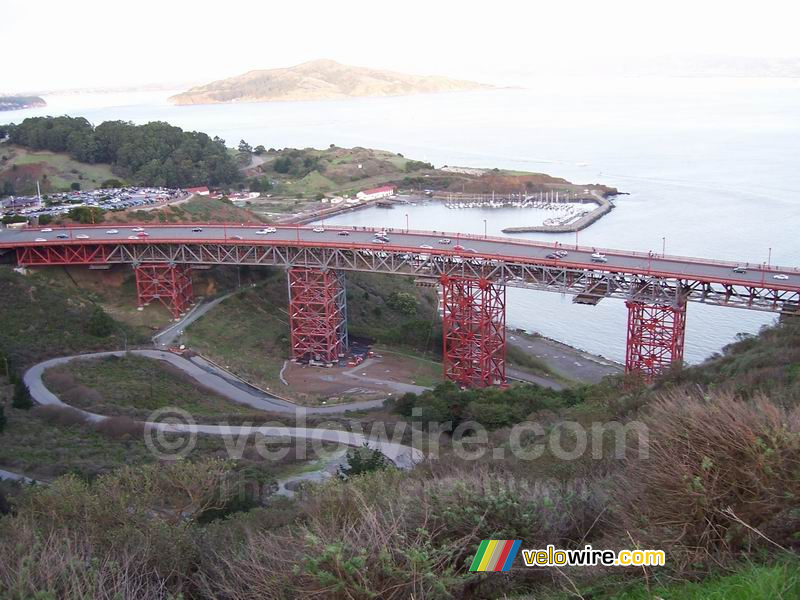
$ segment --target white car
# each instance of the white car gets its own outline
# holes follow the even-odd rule
[[[424,244],[419,247],[422,249],[432,249],[432,246],[425,244]]]
[[[258,235],[265,235],[269,233],[268,229],[261,229],[254,232]]]
[[[451,240],[447,238],[443,238],[438,240],[438,243],[442,245],[449,245],[451,242]]]
[[[141,232],[145,230],[141,227],[135,227],[131,230],[134,232]]]
[[[85,234],[78,234],[77,236],[76,234],[76,239],[89,239],[90,236],[89,236]]]
[[[106,234],[117,234],[119,233],[117,229],[111,229],[106,231]]]
[[[312,231],[316,233],[324,233],[325,231],[326,230],[322,227],[314,227]]]
[[[40,230],[42,231],[40,232],[51,232],[54,230],[51,228],[45,228]]]
[[[127,237],[129,238],[127,239],[131,240],[135,240],[140,239],[136,236],[132,235]]]
[[[35,241],[38,242],[44,242],[48,241],[47,239],[43,238],[36,238]]]
[[[267,233],[276,233],[277,231],[278,230],[274,227],[267,227],[266,229]]]
[[[600,263],[604,263],[609,262],[607,258],[604,254],[595,252],[591,256],[591,261],[593,262]]]
[[[773,279],[780,280],[787,280],[789,279],[788,275],[782,274],[775,274],[774,276],[773,274]]]

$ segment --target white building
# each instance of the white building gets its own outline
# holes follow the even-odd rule
[[[356,197],[360,200],[365,200],[365,201],[385,198],[394,195],[396,189],[392,186],[381,186],[383,187],[374,188],[357,192]]]

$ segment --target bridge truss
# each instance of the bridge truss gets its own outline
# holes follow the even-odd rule
[[[505,286],[572,294],[591,304],[603,298],[625,299],[629,312],[626,369],[649,379],[682,360],[687,301],[787,314],[800,314],[800,292],[796,287],[763,280],[757,283],[686,276],[649,269],[612,267],[602,264],[586,264],[512,256],[471,254],[460,256],[448,249],[424,249],[389,245],[365,247],[346,243],[292,242],[284,240],[254,241],[185,241],[135,240],[99,243],[21,244],[15,248],[20,266],[63,265],[133,264],[136,268],[140,301],[157,298],[165,302],[175,315],[184,309],[191,295],[177,265],[260,265],[286,268],[289,272],[290,312],[293,357],[316,357],[332,363],[347,347],[343,272],[360,271],[405,275],[443,284],[445,377],[469,386],[494,385],[505,381]],[[159,292],[150,292],[166,281]]]

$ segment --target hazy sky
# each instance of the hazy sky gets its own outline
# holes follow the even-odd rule
[[[554,61],[579,63],[589,57],[631,57],[640,58],[694,54],[769,57],[800,57],[800,38],[795,30],[800,19],[800,3],[795,0],[675,0],[658,2],[643,0],[457,1],[445,0],[363,1],[359,0],[315,1],[291,0],[248,2],[241,0],[200,1],[167,0],[0,0],[0,39],[4,48],[0,66],[0,91],[15,92],[95,86],[120,86],[164,82],[203,82],[255,69],[287,66],[317,58],[330,58],[346,63],[381,68],[486,79],[488,74],[523,72]]]

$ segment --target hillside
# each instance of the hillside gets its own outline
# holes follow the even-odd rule
[[[329,60],[316,60],[287,68],[264,70],[256,70],[237,76],[194,87],[185,92],[171,97],[171,101],[179,105],[240,102],[323,100],[370,96],[392,96],[487,89],[491,86],[474,82],[435,76],[419,76],[345,65]]]
[[[76,182],[83,189],[93,189],[102,187],[103,182],[116,177],[107,163],[88,164],[72,158],[64,153],[41,150],[37,151],[4,143],[0,148],[0,196],[4,193],[19,195],[32,195],[36,193],[36,182],[39,181],[42,193],[66,191]]]

